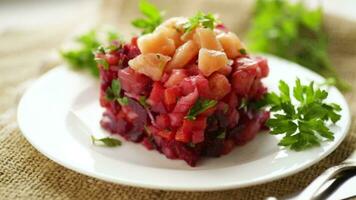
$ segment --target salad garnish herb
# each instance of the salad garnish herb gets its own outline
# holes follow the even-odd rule
[[[93,144],[97,144],[104,145],[109,147],[113,147],[120,146],[122,144],[120,140],[113,138],[107,137],[101,138],[97,138],[92,135],[91,136],[91,140]]]
[[[218,20],[214,15],[210,13],[206,14],[200,11],[194,16],[189,18],[188,20],[183,26],[185,33],[189,33],[200,25],[204,27],[205,28],[209,28],[213,30],[218,21]]]
[[[147,101],[146,103],[147,97],[145,96],[140,96],[139,99],[139,103],[145,108],[149,107],[148,106]]]
[[[94,77],[99,77],[99,71],[96,63],[102,64],[104,68],[108,68],[108,64],[105,59],[97,58],[97,60],[92,52],[98,51],[104,54],[107,49],[101,46],[101,42],[98,37],[99,33],[100,32],[93,29],[86,32],[82,34],[75,38],[75,42],[77,45],[77,47],[66,50],[60,50],[60,54],[63,59],[74,69],[81,70],[86,70],[90,72]],[[119,41],[120,39],[119,34],[113,31],[108,31],[104,33],[108,34],[107,35],[106,39],[109,44],[113,41]],[[113,49],[113,45],[109,45],[109,49]]]
[[[270,109],[274,114],[267,122],[267,126],[271,129],[270,134],[276,135],[279,134],[283,134],[284,136],[279,143],[279,145],[284,146],[292,150],[300,151],[311,147],[320,145],[321,142],[327,140],[333,140],[334,138],[333,134],[327,126],[327,122],[335,123],[340,120],[341,117],[339,113],[342,109],[339,105],[332,103],[326,103],[325,100],[328,95],[328,91],[315,87],[314,81],[307,85],[302,85],[300,80],[298,78],[293,89],[293,96],[297,103],[294,103],[291,98],[291,90],[287,84],[282,79],[279,83],[279,95],[273,92],[267,94],[265,100]]]
[[[106,93],[105,91],[106,95],[105,96],[107,100],[112,101],[118,101],[119,104],[123,106],[128,105],[129,101],[130,100],[126,97],[125,96],[121,97],[121,84],[119,80],[113,80],[112,79],[111,86],[107,88]]]
[[[163,17],[163,12],[160,12],[158,8],[154,5],[150,3],[146,0],[140,0],[139,5],[139,9],[141,13],[146,17],[144,18],[138,18],[134,20],[131,22],[133,26],[137,28],[142,29],[142,34],[145,34],[153,32],[157,26],[158,26],[162,23]]]
[[[204,112],[210,108],[214,107],[217,103],[217,101],[215,100],[203,99],[205,100],[199,99],[198,99],[193,106],[189,111],[186,117],[184,118],[191,120],[195,120],[198,115]]]

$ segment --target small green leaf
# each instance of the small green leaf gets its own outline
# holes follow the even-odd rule
[[[121,106],[125,106],[129,104],[129,99],[126,97],[121,97],[123,98],[118,98],[117,100]]]
[[[109,65],[107,61],[103,58],[96,58],[94,59],[99,66],[103,67],[103,69],[108,70],[109,69]]]
[[[189,33],[190,32],[196,28],[201,25],[202,27],[211,29],[213,30],[218,21],[213,14],[210,13],[206,14],[200,11],[194,16],[189,18],[188,21],[183,26],[185,33]]]
[[[110,147],[114,147],[119,146],[121,145],[121,141],[117,139],[108,137],[100,138],[96,138],[92,135],[91,134],[91,139],[93,144],[99,144],[104,145]]]
[[[215,138],[220,139],[225,139],[226,135],[226,131],[224,130]]]
[[[328,95],[328,92],[319,88],[315,88],[313,81],[308,85],[302,85],[300,80],[297,78],[295,86],[293,89],[293,97],[299,102],[294,105],[290,98],[290,93],[289,86],[284,81],[280,81],[279,87],[280,95],[273,93],[269,93],[266,95],[266,99],[270,107],[270,111],[275,112],[266,124],[271,129],[270,134],[274,135],[279,134],[283,135],[283,137],[279,143],[279,145],[284,146],[292,150],[299,151],[320,145],[320,143],[326,140],[333,140],[334,138],[333,134],[327,126],[328,121],[335,123],[342,118],[338,112],[342,109],[339,105],[331,103],[326,103],[324,102]]]
[[[195,120],[198,115],[204,112],[210,108],[214,107],[217,103],[217,101],[216,100],[212,100],[206,99],[204,100],[198,99],[193,106],[189,111],[186,117],[184,118],[191,120]]]
[[[139,103],[145,108],[149,107],[148,106],[147,102],[146,101],[147,97],[145,96],[140,96],[139,99]]]
[[[279,82],[279,89],[281,93],[281,98],[282,100],[287,102],[290,101],[290,92],[288,84],[285,81],[281,80]]]
[[[153,32],[157,26],[161,24],[163,16],[163,13],[159,11],[157,7],[150,3],[146,0],[140,0],[139,4],[139,8],[140,12],[147,18],[140,18],[136,19],[131,22],[132,25],[137,28],[142,29],[142,34],[145,34]]]
[[[244,55],[248,54],[247,53],[246,49],[239,49],[240,54]]]

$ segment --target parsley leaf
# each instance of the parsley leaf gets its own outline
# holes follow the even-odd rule
[[[60,50],[59,52],[61,56],[73,69],[80,70],[86,70],[90,72],[94,77],[99,77],[99,71],[97,65],[98,64],[102,65],[106,70],[109,66],[105,59],[95,58],[93,52],[97,52],[104,53],[107,49],[100,46],[101,41],[99,41],[99,31],[92,29],[82,34],[75,38],[76,47],[64,50]],[[111,31],[107,33],[106,42],[111,43],[112,41],[119,40],[119,35],[115,31]],[[110,48],[113,49],[113,45],[110,45]],[[115,47],[120,48],[120,45]]]
[[[117,98],[117,102],[118,101],[120,105],[124,106],[128,105],[129,101],[130,100],[126,97],[121,97],[123,98]]]
[[[284,136],[278,145],[284,146],[297,151],[303,150],[315,146],[320,145],[321,142],[327,140],[333,140],[334,138],[333,134],[327,126],[328,121],[335,123],[341,119],[339,112],[341,108],[338,104],[324,102],[328,95],[327,91],[315,87],[313,81],[308,85],[302,85],[300,80],[298,78],[293,89],[293,96],[298,103],[293,103],[291,99],[290,88],[282,79],[279,83],[279,95],[273,92],[267,94],[265,100],[271,108],[269,109],[275,112],[272,119],[271,117],[267,122],[267,126],[271,129],[270,134],[284,134]]]
[[[121,97],[121,84],[119,80],[112,80],[111,85],[111,86],[106,89],[105,96],[107,100],[112,101],[116,100],[119,104],[123,106],[128,105],[129,101],[129,98],[125,96]]]
[[[73,68],[79,70],[85,69],[91,72],[91,74],[97,77],[99,76],[99,73],[96,62],[94,60],[93,50],[95,50],[100,44],[97,38],[97,32],[93,30],[91,30],[79,36],[74,41],[78,44],[78,48],[74,49],[62,50],[60,52],[61,57]]]
[[[198,99],[193,106],[189,111],[186,117],[184,118],[191,120],[195,120],[198,115],[204,112],[210,108],[214,107],[217,103],[217,101],[216,100],[212,100],[206,99],[204,100]]]
[[[109,65],[107,61],[105,60],[107,59],[101,58],[97,58],[93,59],[95,60],[97,64],[102,66],[105,70],[108,70],[109,69]]]
[[[142,29],[142,34],[145,34],[153,32],[157,26],[159,26],[162,22],[163,17],[163,13],[159,11],[157,7],[146,0],[140,0],[139,4],[139,8],[140,12],[147,18],[140,18],[136,19],[131,22],[133,26],[137,28]]]
[[[149,107],[148,106],[147,102],[146,101],[147,97],[145,96],[140,96],[139,99],[139,103],[145,108]]]
[[[183,26],[185,34],[190,32],[196,28],[201,25],[202,27],[207,28],[214,29],[216,24],[218,21],[216,17],[214,15],[210,13],[206,14],[200,11],[194,16],[189,18],[189,19]]]
[[[96,138],[92,135],[91,134],[91,139],[93,144],[98,144],[98,142],[100,142],[105,145],[109,147],[113,147],[120,146],[122,144],[120,140],[113,138],[108,137],[100,138]]]
[[[253,20],[247,35],[247,43],[250,50],[260,52],[265,52],[277,55],[277,56],[291,60],[304,66],[326,77],[331,77],[335,79],[336,85],[339,89],[346,90],[351,86],[339,77],[331,63],[330,58],[327,53],[328,42],[327,37],[323,29],[322,8],[313,9],[307,8],[301,0],[299,3],[292,3],[288,1],[274,0],[257,0]]]

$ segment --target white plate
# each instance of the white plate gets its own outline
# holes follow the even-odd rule
[[[108,134],[98,126],[102,111],[98,103],[98,82],[89,76],[70,70],[65,65],[54,69],[43,76],[25,93],[18,107],[18,122],[23,134],[34,147],[54,161],[75,171],[104,180],[127,185],[151,188],[173,190],[215,190],[244,187],[274,180],[296,173],[319,161],[333,151],[341,142],[347,134],[350,124],[350,113],[346,102],[341,93],[335,88],[330,88],[328,100],[340,104],[342,108],[342,117],[336,126],[331,127],[335,135],[335,140],[331,142],[325,142],[319,147],[300,152],[290,151],[277,146],[278,137],[263,133],[259,134],[253,141],[244,146],[235,148],[230,154],[219,158],[204,159],[194,168],[187,165],[184,161],[167,159],[156,151],[147,151],[142,145],[124,141],[122,147],[112,148],[93,146],[90,140],[90,134],[101,136]],[[312,80],[319,82],[323,80],[320,76],[295,64],[268,55],[271,74],[265,81],[270,90],[276,90],[279,80],[283,79],[290,84],[294,83],[296,77],[300,77],[302,82],[306,83]],[[77,115],[71,114],[72,109]],[[84,123],[86,128],[82,129]]]

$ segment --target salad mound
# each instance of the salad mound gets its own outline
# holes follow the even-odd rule
[[[171,18],[163,22],[151,33],[132,38],[131,42],[124,44],[115,40],[108,48],[100,48],[95,56],[99,67],[101,84],[100,93],[100,104],[105,109],[101,123],[102,127],[114,134],[119,134],[126,139],[133,142],[141,143],[148,149],[155,149],[171,159],[180,159],[185,161],[193,167],[201,157],[218,157],[228,153],[237,145],[242,145],[252,140],[259,131],[265,128],[265,123],[269,118],[269,112],[253,105],[266,94],[267,90],[261,81],[269,72],[267,60],[261,57],[253,57],[247,53],[244,45],[235,33],[231,32],[222,24],[209,21],[204,16],[195,21],[181,17]]]

